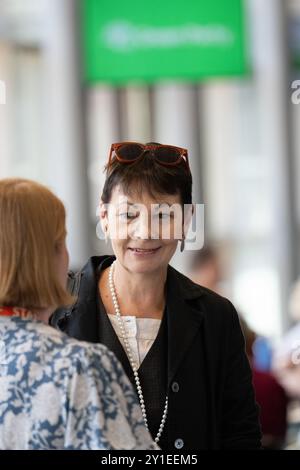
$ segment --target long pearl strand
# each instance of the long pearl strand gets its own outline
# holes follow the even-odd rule
[[[148,429],[148,423],[145,405],[141,386],[136,364],[134,361],[132,353],[126,333],[118,302],[113,279],[114,267],[115,260],[111,265],[109,271],[109,287],[115,311],[116,316],[123,339],[128,358],[133,372],[140,404],[142,413],[146,428]],[[166,399],[163,413],[161,422],[156,436],[154,440],[157,444],[158,443],[164,428],[167,417],[168,407],[168,396],[166,396]]]

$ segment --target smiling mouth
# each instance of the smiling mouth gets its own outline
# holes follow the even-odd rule
[[[133,248],[127,248],[130,250],[137,253],[153,253],[159,250],[160,248],[159,246],[158,248],[150,249]]]

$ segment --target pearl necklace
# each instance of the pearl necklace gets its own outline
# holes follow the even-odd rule
[[[148,423],[145,405],[141,386],[136,364],[134,361],[132,353],[126,333],[117,298],[113,278],[114,266],[115,260],[111,265],[109,269],[109,287],[112,299],[114,306],[116,316],[118,323],[124,342],[125,347],[130,364],[133,371],[135,381],[140,404],[143,417],[146,428],[148,429]],[[168,396],[166,396],[166,400],[162,417],[158,432],[154,440],[155,443],[158,443],[164,428],[167,416],[168,408]]]

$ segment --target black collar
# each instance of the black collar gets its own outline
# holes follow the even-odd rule
[[[166,308],[168,329],[168,380],[169,384],[173,380],[174,376],[195,336],[198,332],[203,320],[203,314],[199,308],[197,300],[205,294],[206,290],[193,282],[174,268],[169,265],[167,276],[167,304]],[[105,255],[98,257],[92,257],[83,269],[79,298],[77,303],[76,310],[81,311],[84,309],[87,313],[94,311],[96,315],[98,310],[96,304],[99,274],[99,270],[103,270],[111,264],[116,256]],[[117,345],[112,343],[110,348],[114,349]],[[98,328],[101,327],[97,319]]]
[[[193,282],[187,277],[169,265],[168,268],[167,279],[169,279],[172,287],[176,285],[177,290],[179,296],[187,300],[192,300],[201,297],[206,291],[206,289],[198,285]],[[91,257],[87,263],[82,270],[83,278],[84,276],[83,282],[87,281],[90,285],[92,278],[95,278],[95,272],[102,270],[109,266],[116,259],[114,255],[104,255],[102,256],[97,256]]]

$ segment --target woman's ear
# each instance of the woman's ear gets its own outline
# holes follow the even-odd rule
[[[99,213],[99,219],[101,226],[103,232],[106,233],[108,229],[108,224],[107,209],[106,205],[101,199],[99,206],[98,215]]]

